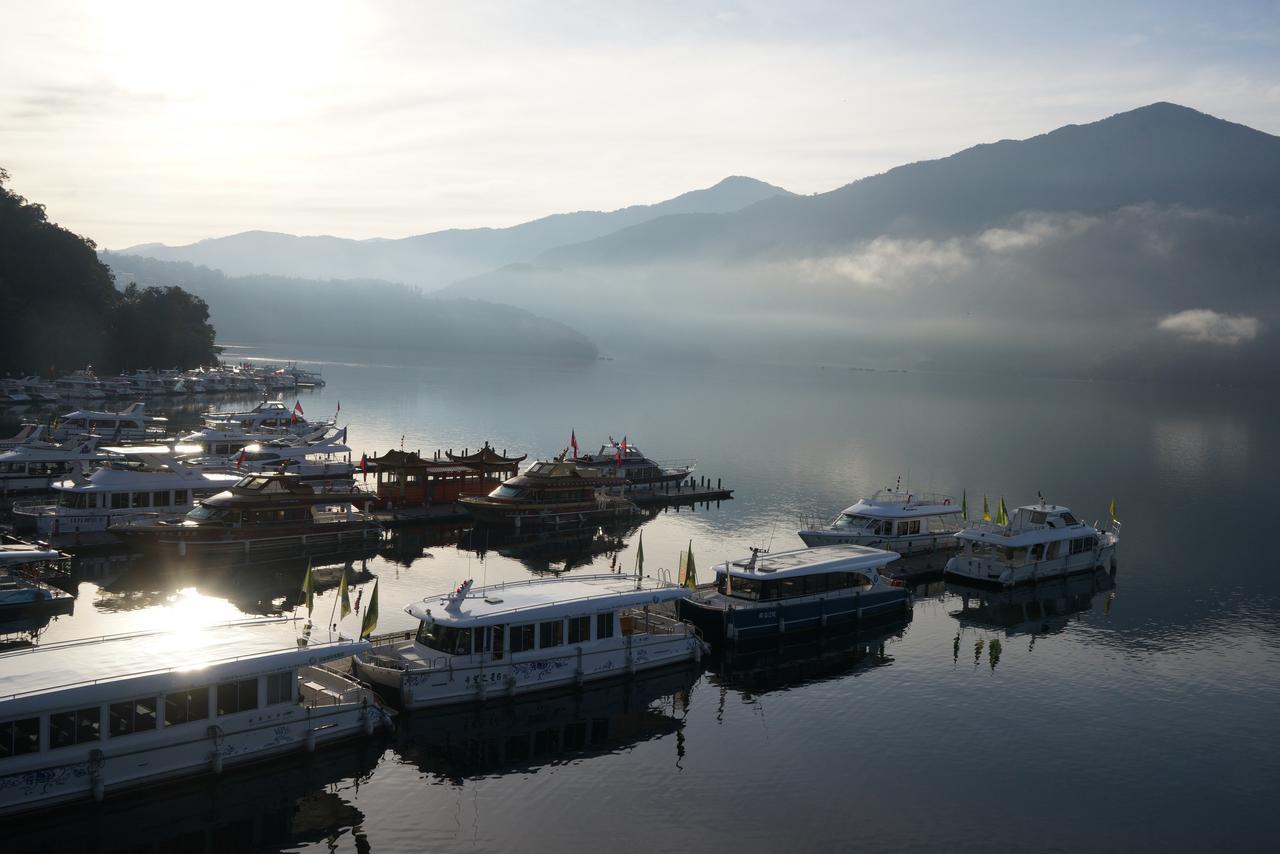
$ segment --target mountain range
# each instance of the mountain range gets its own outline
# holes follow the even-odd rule
[[[360,268],[425,286],[451,271],[471,270],[438,291],[440,296],[478,298],[543,313],[554,304],[556,320],[606,339],[609,352],[689,357],[742,356],[756,359],[947,370],[978,369],[1071,375],[1172,376],[1217,381],[1278,374],[1280,352],[1270,331],[1280,319],[1275,270],[1280,269],[1280,138],[1175,104],[1157,103],[1087,124],[1066,126],[1036,137],[978,145],[942,159],[908,164],[811,197],[796,195],[740,177],[663,203],[604,214],[568,214],[506,229],[440,233],[397,241],[357,241]],[[247,234],[175,248],[135,247],[133,253],[303,274],[301,241],[330,239],[296,237],[268,243],[282,249],[256,255]],[[213,250],[236,256],[218,263]],[[407,247],[433,247],[417,257]]]

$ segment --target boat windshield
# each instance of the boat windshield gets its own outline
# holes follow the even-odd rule
[[[196,521],[218,521],[226,519],[228,515],[227,510],[203,505],[198,505],[187,513],[187,518]]]
[[[831,528],[838,530],[862,530],[872,521],[871,517],[857,514],[841,514],[835,521]]]
[[[516,498],[522,495],[524,490],[504,485],[498,487],[490,493],[490,497],[499,498]]]
[[[472,630],[468,628],[460,628],[425,622],[421,622],[416,637],[417,643],[449,655],[462,655],[471,653],[471,640]]]

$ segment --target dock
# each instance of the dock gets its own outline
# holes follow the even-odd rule
[[[714,482],[708,477],[691,477],[685,480],[674,483],[669,482],[660,484],[630,486],[625,493],[626,497],[641,507],[659,507],[716,502],[733,499],[733,490],[723,487],[720,478]]]

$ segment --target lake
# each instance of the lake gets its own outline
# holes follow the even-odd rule
[[[92,850],[537,851],[1022,850],[1269,850],[1270,822],[1264,808],[1280,797],[1280,585],[1266,541],[1266,491],[1280,473],[1280,421],[1274,396],[1233,388],[1062,381],[1015,375],[930,374],[700,363],[484,364],[462,359],[407,365],[392,354],[354,351],[317,363],[328,385],[298,396],[308,417],[338,416],[356,453],[494,447],[539,458],[560,452],[574,430],[584,451],[623,435],[655,458],[697,457],[698,471],[736,490],[731,502],[659,514],[611,545],[571,544],[568,551],[470,543],[457,528],[406,529],[360,566],[380,579],[380,631],[411,626],[402,606],[470,579],[489,584],[572,563],[574,572],[631,571],[642,535],[647,573],[672,572],[690,541],[702,572],[755,546],[795,549],[799,514],[830,515],[886,485],[968,497],[971,510],[1004,497],[1011,507],[1044,497],[1102,521],[1113,498],[1123,527],[1116,572],[1005,594],[975,594],[936,583],[918,588],[910,620],[879,632],[728,658],[713,655],[700,667],[603,687],[463,710],[407,715],[385,744],[341,748],[316,756],[56,816],[56,828],[17,826],[5,851],[77,846]],[[121,557],[80,560],[76,610],[45,627],[40,642],[288,610],[301,573],[176,575]],[[317,621],[328,622],[333,589],[316,598]]]

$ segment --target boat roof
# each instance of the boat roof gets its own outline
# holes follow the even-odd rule
[[[48,561],[65,559],[69,556],[59,551],[35,544],[29,543],[5,543],[0,545],[0,566],[6,566],[19,565],[39,561]]]
[[[1096,533],[1097,529],[1074,516],[1069,507],[1045,503],[1020,506],[1011,513],[1008,525],[1001,526],[988,522],[979,522],[968,525],[957,535],[962,538],[980,542],[997,542],[1002,545],[1032,544],[1069,538],[1063,534],[1079,535],[1088,532]],[[1070,515],[1071,521],[1066,520],[1065,515]]]
[[[0,654],[0,718],[103,702],[136,693],[140,695],[205,684],[336,659],[367,649],[368,642],[342,639],[299,647],[293,619],[249,620],[178,631],[138,633],[41,644],[35,647]]]
[[[0,463],[17,462],[68,461],[109,459],[112,454],[106,449],[95,449],[93,441],[77,442],[74,446],[44,445],[21,445],[0,453]]]
[[[961,513],[961,507],[952,497],[928,493],[918,494],[892,490],[880,490],[871,497],[862,499],[842,511],[842,515],[857,515],[883,519],[916,518],[939,515],[957,514]]]
[[[766,579],[788,578],[837,572],[875,570],[901,557],[898,553],[849,543],[811,548],[805,548],[755,556],[717,565],[714,570],[718,574],[728,573],[735,578]]]
[[[191,483],[204,483],[216,486],[225,486],[237,482],[242,475],[211,472],[172,461],[162,466],[139,469],[118,468],[111,464],[104,465],[93,472],[88,478],[74,477],[53,483],[52,488],[56,490],[69,491],[119,490],[136,490],[143,491],[153,488],[171,489],[175,478]]]
[[[78,418],[104,420],[136,420],[144,422],[167,421],[166,417],[149,415],[144,410],[144,406],[141,402],[134,404],[124,411],[114,412],[79,409],[60,416],[61,421]]]
[[[686,588],[652,578],[612,574],[598,575],[565,575],[471,589],[460,600],[456,609],[450,609],[450,600],[458,593],[428,597],[407,606],[405,610],[416,619],[460,627],[516,622],[533,622],[561,617],[583,615],[607,610],[653,604],[687,597],[691,592]]]

